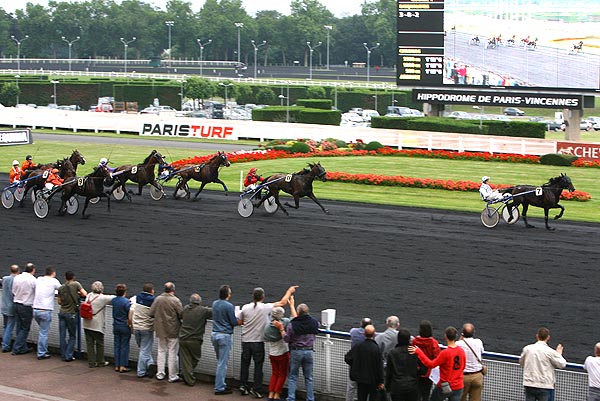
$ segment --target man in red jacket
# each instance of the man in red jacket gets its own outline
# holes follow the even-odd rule
[[[433,360],[429,359],[420,348],[413,346],[409,346],[408,350],[412,353],[416,353],[420,361],[428,368],[440,367],[440,379],[436,386],[433,390],[431,396],[430,401],[440,401],[446,399],[450,401],[460,401],[464,386],[464,376],[463,372],[466,364],[466,356],[464,350],[456,344],[456,339],[459,331],[454,327],[450,326],[445,331],[445,337],[447,344],[447,348],[441,351],[439,355]]]
[[[264,179],[259,175],[257,173],[257,169],[253,167],[252,167],[245,178],[243,183],[245,188],[251,187],[253,190],[255,187],[257,182],[261,181]]]

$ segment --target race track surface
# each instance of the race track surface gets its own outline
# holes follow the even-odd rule
[[[134,196],[133,203],[112,201],[110,213],[105,200],[89,207],[90,220],[82,220],[79,216],[57,216],[58,203],[53,202],[50,214],[43,221],[34,215],[30,200],[24,208],[0,209],[0,220],[5,248],[0,261],[4,271],[11,263],[37,263],[39,275],[49,263],[57,267],[61,281],[66,270],[73,270],[86,289],[95,280],[102,280],[110,293],[117,283],[126,283],[132,296],[147,281],[153,282],[159,293],[165,281],[174,281],[178,294],[185,304],[191,292],[198,291],[208,304],[217,297],[219,285],[230,284],[233,289],[232,303],[239,305],[250,302],[253,287],[264,286],[268,300],[277,300],[289,285],[298,283],[297,302],[306,302],[318,317],[321,309],[334,308],[338,311],[334,330],[349,330],[364,316],[373,317],[378,330],[384,330],[385,317],[394,313],[415,335],[421,318],[432,320],[436,338],[443,338],[443,329],[449,325],[461,326],[464,321],[473,322],[488,351],[518,354],[524,345],[531,342],[538,326],[545,325],[551,329],[553,347],[560,341],[565,345],[565,357],[572,362],[581,362],[599,339],[595,317],[600,253],[598,245],[600,225],[555,221],[556,232],[545,231],[542,220],[531,219],[539,228],[526,230],[520,221],[515,227],[501,223],[494,229],[483,228],[476,214],[323,201],[332,214],[326,215],[308,199],[302,199],[300,210],[290,210],[289,218],[280,212],[269,216],[261,209],[245,220],[237,214],[238,194],[206,191],[197,202],[168,199],[153,202],[146,188],[142,197]]]

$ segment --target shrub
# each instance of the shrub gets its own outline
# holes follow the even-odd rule
[[[372,141],[366,144],[368,145],[365,146],[365,150],[371,151],[372,150],[376,150],[384,147],[380,142],[376,141]]]
[[[296,142],[296,143],[292,145],[290,149],[291,153],[309,153],[310,151],[310,146],[307,144],[303,142]]]
[[[569,166],[579,158],[572,155],[552,153],[553,154],[547,154],[540,157],[540,164],[546,165],[563,166]]]

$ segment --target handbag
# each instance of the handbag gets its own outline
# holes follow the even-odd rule
[[[482,369],[481,371],[482,375],[486,375],[488,371],[488,368],[482,362],[482,361],[465,339],[463,341],[471,351],[476,358],[478,362],[482,365]]]

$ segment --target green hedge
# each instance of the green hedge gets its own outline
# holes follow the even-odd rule
[[[303,107],[316,109],[331,110],[332,106],[332,101],[328,99],[298,99],[296,102],[297,105]]]
[[[563,166],[569,166],[579,158],[577,156],[562,154],[558,154],[554,153],[552,154],[548,154],[540,156],[540,164],[546,165]]]
[[[252,121],[263,121],[284,122],[288,121],[288,117],[290,123],[298,122],[299,116],[300,111],[305,109],[302,107],[294,106],[290,106],[288,112],[285,106],[270,106],[263,108],[256,108],[252,109]]]
[[[299,114],[298,121],[299,123],[312,124],[330,125],[339,126],[341,122],[341,112],[337,111],[328,110],[310,109],[302,109]]]

